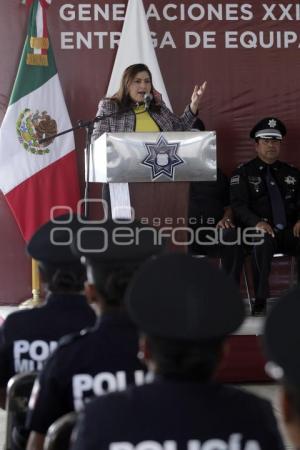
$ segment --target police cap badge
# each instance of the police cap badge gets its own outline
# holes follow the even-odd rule
[[[250,133],[250,138],[257,139],[257,138],[282,140],[282,139],[286,134],[286,128],[282,121],[274,117],[268,117],[259,121],[253,128]]]

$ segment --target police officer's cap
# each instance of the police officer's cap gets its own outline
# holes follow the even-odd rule
[[[260,138],[267,139],[274,139],[281,140],[286,134],[286,128],[282,121],[274,117],[268,117],[259,121],[253,128],[250,133],[250,137],[254,139]]]
[[[272,309],[266,320],[264,335],[264,341],[267,358],[269,362],[266,367],[267,373],[276,379],[284,378],[291,383],[300,387],[300,358],[299,354],[300,344],[300,329],[299,325],[300,307],[300,289],[296,288],[278,300]]]
[[[72,253],[70,245],[77,230],[80,225],[76,216],[71,213],[54,218],[39,228],[31,238],[27,246],[27,251],[31,257],[45,264],[62,265],[76,263],[80,263],[80,258]]]
[[[116,221],[109,219],[100,223],[94,223],[89,222],[85,224],[78,230],[76,239],[73,244],[73,251],[78,255],[84,258],[91,263],[116,264],[127,262],[138,262],[144,260],[152,255],[156,254],[162,250],[162,246],[158,235],[159,230],[153,227],[147,227],[137,220],[131,221]]]
[[[143,332],[151,336],[181,340],[200,341],[224,337],[237,329],[244,319],[244,306],[236,286],[223,272],[210,266],[208,262],[183,254],[169,254],[159,256],[143,264],[133,278],[126,293],[125,298],[131,318]]]

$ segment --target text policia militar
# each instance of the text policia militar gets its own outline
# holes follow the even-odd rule
[[[251,49],[261,48],[265,49],[274,48],[287,49],[295,46],[300,49],[300,32],[294,27],[300,20],[300,3],[261,3],[253,0],[246,3],[229,3],[225,2],[213,3],[199,2],[173,3],[155,2],[145,6],[150,28],[154,20],[159,24],[160,31],[150,31],[155,48],[168,48],[172,49],[181,48],[193,49],[197,48],[214,49],[221,46],[227,49],[236,49],[240,48]],[[59,18],[69,26],[67,30],[61,31],[61,46],[62,50],[87,49],[115,49],[118,45],[121,33],[122,24],[119,31],[109,31],[108,23],[124,21],[127,3],[103,3],[99,1],[92,3],[63,3],[59,9]],[[176,21],[181,23],[181,29],[175,33],[167,30],[167,25]],[[219,26],[215,29],[212,29],[221,22],[226,22],[227,30]],[[86,22],[90,22],[90,30],[86,31],[87,27]],[[237,27],[244,22],[245,28]],[[183,28],[184,21],[189,29]],[[193,23],[196,29],[190,29]],[[84,31],[79,29],[83,26],[84,21]],[[77,27],[74,31],[74,23]],[[201,29],[205,25],[205,29]]]

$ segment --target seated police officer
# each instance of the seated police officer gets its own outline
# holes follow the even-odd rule
[[[233,213],[230,203],[229,181],[225,174],[217,167],[217,177],[215,181],[199,181],[190,183],[188,214],[189,226],[193,229],[195,238],[189,247],[189,251],[193,254],[199,254],[221,258],[222,268],[226,273],[234,279],[239,286],[240,282],[240,278],[243,262],[243,250],[241,246],[237,244],[237,234],[235,226]],[[204,131],[205,128],[203,123],[198,117],[193,126],[193,130],[197,130]]]
[[[69,247],[54,244],[69,240],[69,235],[55,229],[60,226],[60,222],[70,222],[68,226],[75,227],[77,223],[65,217],[56,218],[56,223],[50,221],[39,229],[32,237],[28,244],[27,250],[30,256],[38,261],[40,274],[47,293],[44,304],[40,307],[28,310],[22,310],[14,312],[8,316],[0,329],[0,369],[1,407],[5,408],[5,397],[7,381],[16,373],[41,370],[47,358],[57,345],[57,341],[63,336],[94,324],[96,319],[96,315],[82,294],[86,277],[85,269],[80,262],[80,258],[72,253]],[[50,238],[52,232],[54,240]]]
[[[41,370],[46,360],[56,347],[59,339],[63,336],[95,323],[96,317],[94,312],[87,302],[85,297],[82,293],[86,276],[84,268],[81,264],[78,256],[74,256],[69,247],[58,245],[69,240],[69,234],[56,228],[61,228],[61,223],[69,222],[69,227],[76,228],[77,222],[70,217],[55,218],[56,223],[50,222],[41,227],[32,237],[27,248],[29,254],[38,261],[39,269],[47,294],[44,305],[35,309],[18,311],[9,315],[0,329],[0,373],[1,395],[1,407],[5,407],[5,397],[7,381],[16,373]],[[11,446],[15,449],[25,449],[28,433],[25,427],[25,420],[22,408],[20,408],[20,414],[15,414],[12,426]]]
[[[255,301],[252,307],[252,315],[260,315],[265,313],[268,294],[268,280],[271,268],[271,261],[274,253],[280,252],[299,255],[300,217],[300,173],[298,169],[278,160],[282,139],[286,133],[285,125],[278,118],[271,117],[263,119],[257,123],[250,133],[250,137],[255,140],[256,158],[238,167],[231,179],[231,203],[238,225],[244,227],[254,227],[259,234],[253,243],[252,258],[252,266],[255,296]]]
[[[71,411],[80,411],[92,396],[104,394],[108,391],[123,390],[130,383],[140,384],[144,382],[145,368],[137,358],[138,348],[138,336],[136,328],[128,318],[123,305],[123,294],[130,278],[140,262],[158,251],[161,247],[155,244],[155,238],[151,230],[144,230],[139,222],[124,224],[109,221],[98,226],[83,226],[80,233],[76,252],[86,257],[88,280],[86,286],[86,294],[99,308],[100,316],[95,327],[67,338],[62,342],[47,363],[38,380],[39,389],[34,395],[35,401],[30,407],[28,425],[31,432],[27,449],[42,449],[45,435],[49,426],[58,418]]]
[[[232,387],[227,387],[213,382],[213,377],[224,350],[225,337],[239,327],[244,317],[244,307],[236,286],[222,271],[213,268],[205,261],[194,258],[190,255],[174,254],[159,257],[145,263],[137,273],[130,284],[126,296],[129,313],[143,333],[140,348],[148,367],[156,375],[153,383],[131,387],[122,393],[114,393],[95,399],[87,405],[79,423],[72,450],[99,449],[124,450],[145,449],[150,450],[203,449],[268,450],[283,449],[281,440],[270,404],[266,401]]]
[[[300,330],[299,326],[300,306],[300,289],[298,287],[283,297],[275,304],[266,320],[264,334],[265,348],[268,361],[266,368],[267,373],[281,382],[280,401],[281,411],[285,428],[290,439],[295,448],[300,448],[300,359],[299,355],[300,341]]]

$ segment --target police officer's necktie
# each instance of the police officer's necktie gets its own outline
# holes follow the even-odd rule
[[[265,178],[267,187],[269,194],[271,203],[273,218],[273,222],[275,227],[280,230],[284,229],[287,225],[285,209],[283,199],[281,193],[275,180],[272,175],[270,166],[268,164]]]

